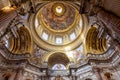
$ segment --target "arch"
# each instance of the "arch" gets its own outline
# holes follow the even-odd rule
[[[24,79],[27,80],[32,80],[30,79]]]
[[[8,48],[12,53],[16,54],[21,53],[19,54],[23,53],[22,54],[28,53],[32,53],[33,49],[33,44],[32,40],[33,42],[30,31],[29,30],[29,29],[22,25],[15,31],[17,38],[15,37],[11,37],[9,40],[10,46]]]
[[[70,61],[70,60],[66,54],[62,52],[56,52],[52,53],[46,56],[46,57],[45,61],[48,62],[48,65],[51,69],[53,65],[54,66],[56,64],[62,64],[67,67]]]
[[[54,51],[56,52],[51,52],[46,55],[43,59],[42,61],[45,62],[43,61],[48,62],[49,57],[54,54],[56,53],[60,53],[66,55],[67,56],[65,52],[61,51]],[[71,58],[68,57],[70,61],[71,61]]]
[[[101,54],[106,51],[107,47],[106,38],[105,37],[99,38],[98,39],[99,30],[94,26],[90,26],[92,27],[88,30],[85,43],[86,43],[86,48],[88,52],[89,53],[96,54],[94,53]]]
[[[84,80],[93,80],[91,78],[87,78]]]
[[[107,80],[110,80],[112,75],[110,72],[107,72],[103,75],[105,76]]]
[[[3,79],[6,80],[10,80],[8,79],[12,76],[11,75],[10,73],[6,73],[4,74],[3,75]]]
[[[65,65],[61,64],[55,64],[54,66],[53,64],[52,70],[65,70],[66,69]]]

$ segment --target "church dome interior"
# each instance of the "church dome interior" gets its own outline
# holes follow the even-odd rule
[[[0,0],[0,80],[119,80],[120,78],[120,27],[120,0]]]

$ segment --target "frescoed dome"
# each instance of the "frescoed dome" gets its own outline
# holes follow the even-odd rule
[[[76,18],[75,19],[76,11],[73,7],[74,6],[72,6],[68,4],[59,3],[55,2],[57,3],[51,3],[43,7],[41,11],[40,17],[42,17],[41,20],[41,21],[47,28],[51,28],[50,29],[59,31],[60,30],[64,30],[70,27],[71,26],[73,26],[74,22]]]

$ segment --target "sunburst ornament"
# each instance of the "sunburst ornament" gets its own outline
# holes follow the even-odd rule
[[[53,8],[53,13],[57,16],[62,16],[65,12],[65,8],[64,4],[60,3],[56,3],[54,4],[52,10]]]

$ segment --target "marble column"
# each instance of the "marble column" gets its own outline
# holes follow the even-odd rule
[[[120,18],[114,15],[109,12],[102,9],[100,9],[97,14],[98,21],[99,20],[103,22],[103,25],[104,23],[106,27],[109,31],[110,30],[111,33],[110,34],[116,39],[118,39],[119,38],[120,40],[120,35],[119,37],[120,33]]]
[[[15,79],[13,80],[21,80],[23,75],[22,74],[22,69],[18,68],[20,69],[17,69]]]
[[[117,45],[116,46],[116,50],[120,52],[120,44],[119,44]],[[120,55],[119,54],[119,56],[120,56]]]
[[[101,74],[100,69],[96,68],[95,67],[94,72],[95,74],[98,79],[99,80],[103,80]]]
[[[114,47],[116,51],[120,53],[120,43],[114,39],[112,37],[111,43],[113,47]],[[120,54],[118,54],[119,55],[120,57]]]
[[[42,80],[42,76],[40,76],[40,80]]]

